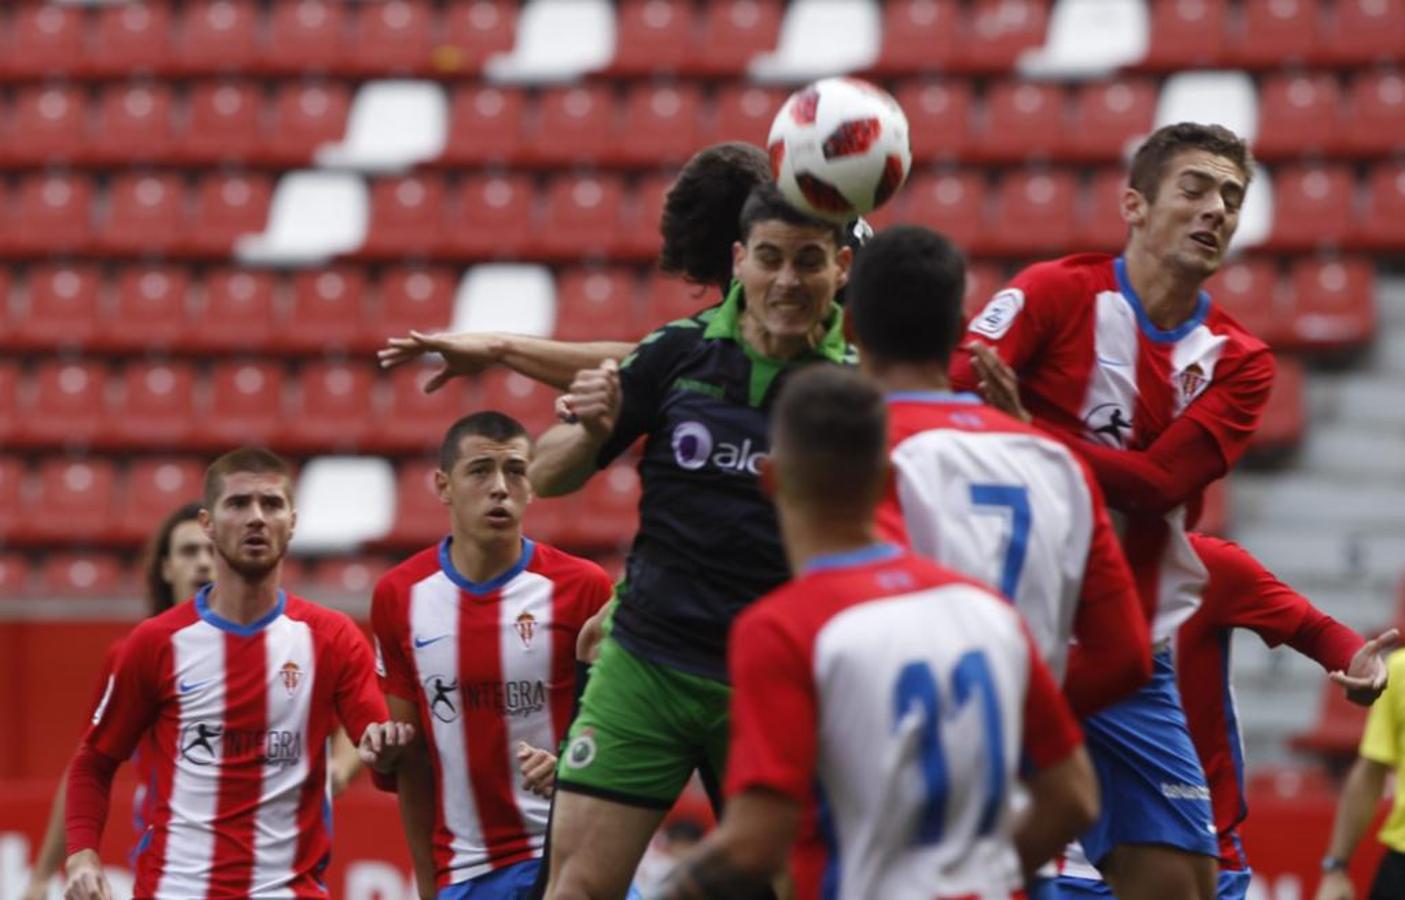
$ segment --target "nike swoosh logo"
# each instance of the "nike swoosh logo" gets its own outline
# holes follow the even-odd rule
[[[178,688],[181,694],[189,693],[198,689],[209,683],[210,679],[192,684],[182,680],[179,681]]]
[[[426,639],[416,636],[413,640],[414,648],[421,649],[442,640],[450,636],[446,634]]]

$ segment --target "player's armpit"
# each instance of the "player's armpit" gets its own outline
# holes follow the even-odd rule
[[[721,824],[673,870],[659,896],[668,900],[723,900],[727,898],[750,898],[764,896],[773,876],[783,869],[788,851],[798,831],[802,812],[801,804],[791,797],[769,790],[746,790],[730,798]]]

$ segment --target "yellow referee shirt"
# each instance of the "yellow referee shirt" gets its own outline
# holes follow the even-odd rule
[[[1389,682],[1386,689],[1371,707],[1360,747],[1360,755],[1369,760],[1393,768],[1396,772],[1398,785],[1405,786],[1405,648],[1392,653],[1387,660]],[[1405,787],[1396,791],[1392,808],[1378,836],[1380,841],[1392,850],[1405,853]]]

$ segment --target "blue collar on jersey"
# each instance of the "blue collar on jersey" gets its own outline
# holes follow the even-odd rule
[[[1210,296],[1205,290],[1198,291],[1196,310],[1190,318],[1172,330],[1162,330],[1150,320],[1138,295],[1133,288],[1127,276],[1125,258],[1119,257],[1113,262],[1119,290],[1132,308],[1134,312],[1141,330],[1150,340],[1161,343],[1174,343],[1182,339],[1201,324],[1208,314],[1210,307]]]
[[[902,554],[902,548],[894,544],[879,542],[858,549],[813,557],[801,567],[800,574],[807,575],[819,572],[855,567],[896,558]]]
[[[196,593],[194,600],[196,612],[205,622],[221,630],[241,636],[250,636],[257,633],[283,614],[286,604],[286,592],[280,588],[277,593],[277,602],[271,610],[255,622],[245,625],[233,622],[222,617],[211,610],[209,606],[209,599],[213,584],[207,584]]]
[[[493,579],[481,583],[472,581],[461,574],[454,566],[450,550],[453,536],[446,536],[440,544],[439,559],[441,570],[454,584],[463,590],[476,595],[488,594],[500,588],[523,572],[530,563],[534,555],[535,543],[531,540],[524,537],[522,541],[522,552],[516,563],[509,569]]]
[[[982,405],[984,401],[977,394],[968,392],[956,392],[944,390],[912,390],[888,392],[884,397],[888,403],[909,402],[941,404]]]

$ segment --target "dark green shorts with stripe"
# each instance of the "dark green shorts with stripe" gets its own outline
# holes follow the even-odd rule
[[[579,714],[573,724],[558,768],[557,787],[632,805],[665,809],[671,807],[696,769],[707,768],[720,780],[725,766],[729,735],[728,722],[731,689],[727,684],[643,660],[609,637],[602,642],[599,657],[592,667]]]

